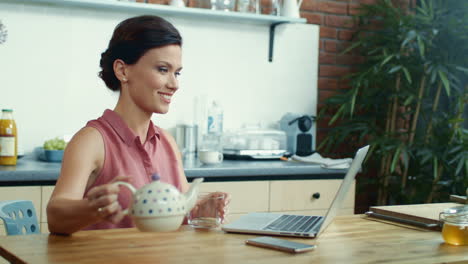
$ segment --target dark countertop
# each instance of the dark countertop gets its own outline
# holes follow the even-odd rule
[[[265,160],[255,161],[225,160],[221,163],[216,165],[203,165],[194,157],[184,160],[184,165],[185,173],[190,182],[192,178],[205,177],[205,182],[220,181],[241,181],[264,180],[287,180],[310,179],[339,179],[344,177],[346,170],[328,169],[324,169],[317,165],[295,162],[289,162],[277,160],[263,161]],[[54,185],[60,173],[61,164],[45,162],[37,160],[33,155],[28,155],[18,160],[17,166],[0,166],[0,186],[50,185]]]

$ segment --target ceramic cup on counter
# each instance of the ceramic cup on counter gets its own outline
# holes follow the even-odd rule
[[[223,160],[223,154],[221,151],[213,149],[200,149],[198,155],[200,162],[210,165],[214,164],[218,164],[222,162]]]
[[[195,228],[200,229],[210,229],[220,227],[222,220],[219,214],[219,208],[223,206],[225,197],[225,194],[221,193],[214,193],[204,192],[198,194],[198,198],[196,203],[194,207],[187,215],[187,220],[189,225]]]

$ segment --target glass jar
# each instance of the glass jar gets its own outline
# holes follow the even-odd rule
[[[17,129],[15,121],[13,117],[13,110],[9,109],[2,109],[2,115],[0,121],[0,165],[16,165],[17,161]]]
[[[440,213],[439,217],[443,224],[442,232],[442,236],[445,242],[452,245],[468,245],[468,205],[460,206],[447,209]]]

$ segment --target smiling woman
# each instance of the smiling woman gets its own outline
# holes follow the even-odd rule
[[[171,135],[154,124],[151,119],[153,113],[164,114],[168,112],[172,97],[179,87],[177,78],[181,72],[182,39],[177,29],[167,21],[157,16],[140,16],[125,20],[117,26],[109,43],[108,49],[102,54],[100,64],[102,69],[99,75],[109,89],[120,92],[117,104],[113,111],[108,109],[100,118],[90,121],[69,142],[64,154],[61,173],[47,208],[49,228],[50,232],[70,234],[81,229],[121,228],[134,226],[132,220],[124,214],[123,208],[128,208],[131,194],[119,189],[115,182],[123,180],[130,181],[137,189],[151,182],[151,174],[158,173],[163,181],[173,185],[182,192],[188,191],[188,184],[182,166],[181,156]],[[220,208],[220,214],[224,216],[224,208]]]

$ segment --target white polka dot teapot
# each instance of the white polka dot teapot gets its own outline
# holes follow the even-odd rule
[[[133,194],[133,198],[130,207],[124,213],[129,214],[132,218],[136,226],[140,231],[149,232],[158,232],[173,231],[178,229],[182,223],[185,215],[193,208],[197,200],[199,184],[203,181],[203,178],[194,179],[188,192],[184,194],[179,192],[179,190],[172,185],[167,183],[161,182],[158,174],[153,174],[152,178],[153,182],[148,184],[137,190],[134,186],[126,182],[116,182],[117,185],[122,185],[130,189]]]

